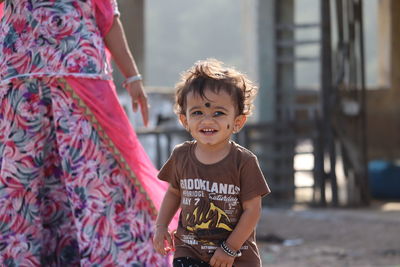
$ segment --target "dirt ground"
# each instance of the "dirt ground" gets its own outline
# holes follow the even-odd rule
[[[367,267],[371,266],[400,267],[400,202],[376,203],[369,208],[357,209],[313,209],[302,207],[293,207],[289,209],[277,208],[264,208],[262,217],[257,228],[257,238],[263,262],[263,266],[284,267]]]

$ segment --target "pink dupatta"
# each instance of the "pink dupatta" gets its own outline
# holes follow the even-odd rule
[[[0,3],[0,20],[2,18],[3,14],[3,7],[4,3]]]

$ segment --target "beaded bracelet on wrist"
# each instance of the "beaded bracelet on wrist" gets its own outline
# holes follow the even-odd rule
[[[228,247],[225,241],[224,240],[221,244],[221,247],[224,252],[228,255],[232,257],[240,257],[242,254],[240,250],[236,251],[235,251]]]

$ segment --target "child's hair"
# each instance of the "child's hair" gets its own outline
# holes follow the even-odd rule
[[[253,100],[259,88],[253,84],[245,75],[232,68],[223,66],[223,63],[215,59],[207,59],[205,60],[196,62],[193,66],[181,75],[181,80],[176,84],[175,107],[175,114],[185,114],[186,110],[186,97],[189,92],[191,92],[205,98],[205,89],[210,90],[217,94],[221,90],[223,90],[233,97],[232,98],[237,108],[237,115],[250,115],[253,108]]]

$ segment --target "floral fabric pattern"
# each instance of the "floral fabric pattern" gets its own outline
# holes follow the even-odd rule
[[[72,75],[80,77],[87,77],[105,79],[111,79],[111,68],[106,59],[105,46],[96,23],[92,0],[83,1],[71,0],[5,0],[4,16],[0,25],[0,81],[4,82],[14,77],[39,75],[44,76],[59,76]]]
[[[150,214],[148,201],[134,186],[130,178],[124,172],[109,149],[80,109],[66,93],[63,89],[64,84],[57,78],[47,78],[25,78],[13,79],[9,85],[0,87],[0,266],[164,266],[168,266],[167,258],[155,252],[152,245],[154,219]]]

